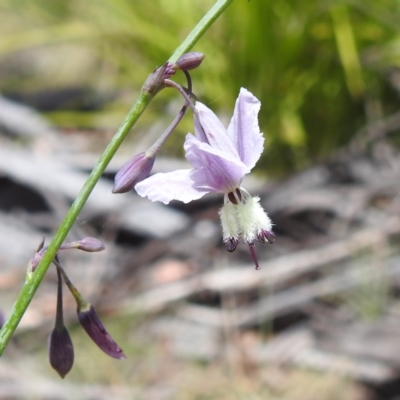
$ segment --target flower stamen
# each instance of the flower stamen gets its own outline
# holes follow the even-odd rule
[[[227,248],[228,252],[233,252],[236,248],[239,242],[239,240],[237,238],[231,237],[227,239],[225,243]]]
[[[258,233],[257,238],[259,242],[264,243],[273,244],[275,240],[275,235],[272,231],[264,230],[260,230],[262,231]]]

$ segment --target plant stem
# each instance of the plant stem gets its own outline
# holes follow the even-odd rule
[[[16,301],[9,317],[0,331],[0,356],[1,356],[31,301],[37,289],[62,243],[70,230],[93,189],[103,173],[105,169],[123,141],[130,131],[154,96],[154,95],[142,91],[138,98],[102,155],[73,203],[55,235],[42,259],[34,273],[26,281]],[[234,0],[218,0],[214,5],[200,21],[182,43],[175,51],[169,60],[171,63],[177,61],[182,55],[190,50],[219,16]]]

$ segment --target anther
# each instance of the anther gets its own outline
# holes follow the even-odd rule
[[[229,194],[228,192],[228,198],[231,203],[235,205],[237,205],[238,204],[237,197],[236,197],[234,192],[230,192]]]

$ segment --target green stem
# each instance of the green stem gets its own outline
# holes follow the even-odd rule
[[[9,317],[0,331],[0,356],[1,356],[19,323],[58,250],[62,244],[93,189],[107,166],[121,144],[154,96],[154,94],[146,93],[142,91],[136,102],[131,109],[91,173],[72,205],[60,226],[35,272],[31,274],[25,283],[16,301]],[[190,50],[219,16],[234,0],[218,0],[182,43],[175,51],[169,60],[171,63],[177,61],[182,55]]]

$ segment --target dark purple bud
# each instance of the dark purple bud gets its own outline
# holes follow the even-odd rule
[[[236,238],[230,238],[225,242],[226,246],[226,247],[229,252],[233,252],[236,248],[239,242],[240,241]]]
[[[177,60],[175,64],[173,64],[173,68],[177,70],[186,70],[186,71],[194,69],[200,66],[205,56],[203,53],[197,52],[190,52],[183,55]]]
[[[275,234],[271,231],[263,230],[257,235],[257,239],[262,243],[266,243],[273,244],[275,240]]]
[[[129,191],[133,189],[136,184],[148,177],[154,165],[155,157],[150,157],[145,154],[147,153],[140,153],[133,157],[132,159],[125,163],[117,173],[114,180],[114,187],[112,191],[114,193],[124,193]]]
[[[74,359],[74,354],[73,345],[69,334],[66,328],[62,327],[61,329],[54,328],[50,334],[48,340],[48,348],[49,360],[51,365],[58,373],[62,378],[70,371],[73,365]]]
[[[166,70],[167,70],[168,63],[165,63],[163,66],[158,68],[149,75],[142,88],[142,93],[145,93],[153,96],[154,95],[158,92],[165,87],[165,82],[164,84]]]
[[[82,326],[90,337],[101,350],[110,356],[117,359],[122,359],[126,358],[123,352],[108,333],[101,322],[94,309],[90,304],[89,308],[82,311],[78,311],[78,318]]]

